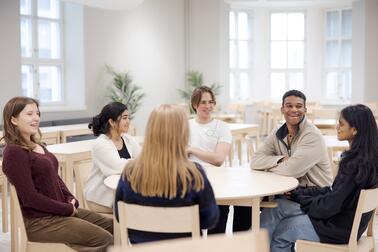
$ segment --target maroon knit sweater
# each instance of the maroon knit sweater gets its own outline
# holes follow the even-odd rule
[[[58,162],[55,156],[44,148],[45,154],[41,154],[26,150],[16,145],[7,145],[4,150],[3,157],[3,171],[12,185],[14,185],[16,189],[20,203],[22,212],[24,217],[33,218],[55,215],[66,216],[70,216],[73,211],[72,204],[70,202],[74,197],[69,191],[62,180],[58,175]]]

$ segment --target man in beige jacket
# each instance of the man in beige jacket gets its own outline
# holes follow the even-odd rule
[[[282,99],[282,104],[281,111],[284,116],[286,123],[270,134],[265,142],[256,152],[251,161],[251,169],[256,170],[263,170],[286,176],[298,178],[300,186],[331,186],[333,177],[325,143],[320,131],[314,125],[307,121],[305,117],[306,109],[306,97],[302,92],[295,90],[290,90],[285,93]],[[246,230],[250,222],[250,209],[246,208],[239,208],[235,210],[234,220],[237,223],[245,223],[245,227],[239,227],[238,230]]]
[[[290,90],[283,95],[281,111],[284,116],[286,123],[281,126],[270,135],[262,146],[257,151],[251,161],[251,168],[255,170],[266,170],[281,175],[294,177],[298,179],[301,186],[329,186],[332,182],[332,173],[325,143],[320,131],[311,123],[305,118],[306,108],[306,97],[302,92],[295,90]]]

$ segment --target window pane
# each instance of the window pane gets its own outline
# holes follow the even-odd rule
[[[39,69],[39,98],[41,102],[57,102],[62,100],[61,87],[61,71],[60,67],[52,66],[40,66]]]
[[[339,62],[338,56],[339,54],[338,46],[338,42],[336,41],[328,41],[326,44],[326,48],[325,63],[327,67],[337,66]]]
[[[285,13],[272,13],[271,16],[271,40],[286,40],[287,38],[287,14]]]
[[[246,41],[242,41],[238,42],[238,52],[239,52],[238,56],[239,60],[238,64],[239,68],[248,68],[249,55],[248,44]]]
[[[288,42],[288,68],[303,68],[304,66],[304,42]]]
[[[236,100],[237,98],[237,93],[236,93],[238,89],[236,86],[236,81],[235,74],[231,72],[230,75],[230,99],[232,100]]]
[[[55,59],[60,57],[60,32],[59,25],[57,22],[53,22],[44,20],[39,20],[38,23],[38,37],[39,53],[39,57],[42,58],[53,58]]]
[[[31,65],[22,65],[21,68],[21,72],[22,90],[22,95],[25,96],[30,97],[34,97],[33,90],[33,69]]]
[[[249,39],[250,36],[249,35],[248,17],[247,13],[240,12],[239,14],[238,12],[238,39],[242,40],[246,40]]]
[[[229,17],[229,35],[230,39],[234,39],[236,38],[235,23],[235,14],[234,12],[230,12]]]
[[[285,91],[285,73],[271,73],[271,98],[276,100],[281,98]]]
[[[340,78],[341,76],[340,82],[341,84],[340,89],[340,93],[343,99],[345,100],[349,100],[351,99],[352,81],[352,76],[351,71],[344,71],[343,73],[342,71]]]
[[[57,19],[59,18],[59,10],[60,12],[59,0],[38,0],[38,16],[41,17]]]
[[[21,48],[21,53],[22,57],[31,57],[32,55],[32,28],[31,19],[22,17],[21,19],[20,26]]]
[[[327,98],[338,98],[338,77],[337,72],[327,72],[326,75],[326,88],[325,93]]]
[[[285,42],[271,42],[271,68],[286,68],[287,66],[287,46],[286,48],[287,43]]]
[[[337,11],[329,11],[327,12],[326,33],[326,37],[329,38],[335,37],[339,35],[339,12]]]
[[[345,40],[341,42],[341,51],[340,64],[343,66],[351,66],[352,50],[352,41],[350,40]]]
[[[25,15],[30,15],[31,13],[31,0],[20,0],[20,14]]]
[[[236,42],[231,41],[230,44],[230,56],[229,54],[230,60],[229,58],[230,62],[230,68],[235,68],[236,66],[236,57],[237,59],[236,50]]]
[[[350,10],[343,10],[342,13],[342,33],[341,32],[342,37],[347,38],[352,38],[352,10],[348,9]]]
[[[289,88],[298,90],[303,91],[304,87],[304,79],[303,74],[304,73],[300,72],[295,73],[291,72],[288,77],[289,84]]]
[[[249,75],[246,73],[241,73],[240,76],[240,85],[239,94],[240,100],[244,100],[248,99],[249,95],[249,88],[250,84]]]
[[[291,40],[304,40],[304,32],[305,28],[304,24],[305,22],[304,13],[289,13],[288,16],[288,39]]]

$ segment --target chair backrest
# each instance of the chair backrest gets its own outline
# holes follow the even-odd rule
[[[356,211],[354,219],[351,233],[348,246],[353,250],[350,251],[356,251],[357,247],[357,241],[358,229],[360,225],[361,218],[363,213],[366,213],[374,210],[368,226],[367,236],[373,236],[373,228],[374,220],[376,212],[376,208],[378,207],[378,188],[374,188],[376,189],[361,190]]]
[[[192,233],[192,237],[199,237],[200,235],[199,214],[198,205],[179,207],[159,207],[147,206],[132,204],[128,204],[122,201],[118,201],[118,211],[121,241],[122,246],[127,246],[128,242],[128,237],[127,228],[142,231],[147,231],[165,233]]]
[[[334,147],[327,147],[327,150],[333,175],[334,179],[335,178],[338,172],[339,166],[339,160],[341,153],[345,151],[348,148],[346,147],[332,146]]]
[[[142,244],[138,244],[127,249],[134,252],[174,252],[178,251],[183,252],[206,252],[210,251],[225,252],[233,251],[244,252],[269,252],[268,234],[264,229],[260,231],[253,231],[239,232],[231,236],[219,235],[214,235],[210,236],[206,239],[177,239],[173,240]],[[120,247],[110,249],[110,252],[118,252],[125,251]]]
[[[84,189],[86,182],[88,178],[93,165],[92,161],[90,160],[87,160],[76,163],[74,166],[75,182],[75,194],[79,202],[80,206],[86,209],[89,209],[87,202],[84,195]]]
[[[11,235],[12,251],[21,252],[46,252],[50,251],[59,252],[72,252],[76,251],[66,245],[62,243],[46,243],[32,242],[28,241],[28,239],[25,227],[24,221],[17,194],[15,187],[10,183],[10,200],[11,212],[10,210],[11,216]]]
[[[23,217],[20,206],[16,190],[14,186],[10,184],[10,198],[11,220],[11,232],[14,232],[15,237],[11,237],[16,240],[14,241],[13,241],[16,248],[15,251],[26,251],[28,239],[24,223]]]

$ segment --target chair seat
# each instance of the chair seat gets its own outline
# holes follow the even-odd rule
[[[337,244],[323,243],[315,242],[304,240],[298,240],[296,243],[297,249],[301,251],[322,252],[346,251],[351,251],[348,245],[349,244]],[[357,247],[357,251],[369,251],[374,245],[375,240],[371,237],[362,236],[359,240],[357,244],[358,248]]]

